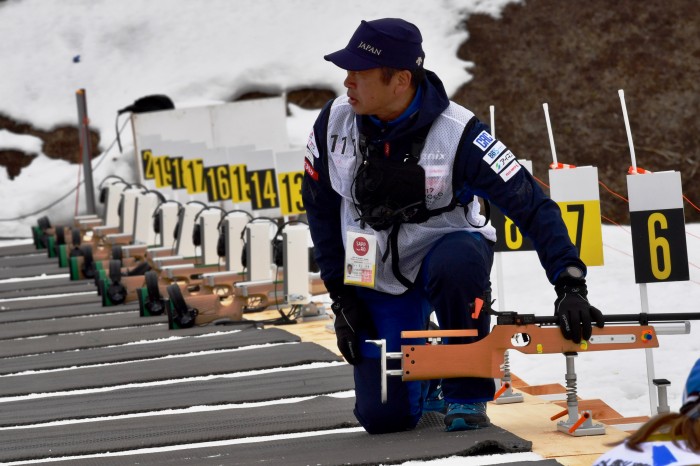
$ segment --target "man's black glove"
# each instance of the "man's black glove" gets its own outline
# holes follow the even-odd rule
[[[555,302],[555,315],[559,320],[559,326],[564,337],[576,343],[580,343],[581,339],[589,340],[592,334],[592,321],[600,328],[604,328],[604,318],[602,312],[588,302],[586,282],[581,271],[574,267],[570,267],[565,271],[561,273],[555,284],[555,290],[558,296]]]
[[[335,316],[334,324],[338,348],[349,364],[354,365],[360,362],[361,358],[358,333],[361,328],[369,329],[373,328],[370,316],[364,303],[358,298],[353,290],[345,288],[339,293],[331,293],[331,298],[333,301],[331,308]]]

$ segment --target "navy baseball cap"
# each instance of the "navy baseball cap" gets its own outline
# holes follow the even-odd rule
[[[382,67],[413,71],[423,66],[425,55],[421,45],[422,37],[418,28],[413,24],[398,18],[386,18],[370,21],[362,21],[345,48],[325,56],[324,59],[333,63],[343,69],[351,71],[359,71]]]

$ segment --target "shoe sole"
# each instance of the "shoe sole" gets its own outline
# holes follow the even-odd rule
[[[456,418],[447,426],[445,430],[449,432],[455,431],[476,430],[484,428],[490,425],[488,422],[476,423],[467,423],[464,419],[460,418]]]

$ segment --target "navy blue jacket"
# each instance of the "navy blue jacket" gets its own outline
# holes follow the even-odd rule
[[[586,273],[586,269],[569,237],[558,206],[544,193],[526,169],[521,169],[506,182],[483,160],[484,151],[473,142],[482,131],[490,132],[486,125],[474,117],[462,134],[455,134],[454,138],[462,138],[456,157],[453,174],[453,188],[461,200],[469,202],[474,194],[488,200],[506,214],[533,243],[550,282],[554,283],[560,272],[569,265],[574,265]],[[310,140],[308,144],[315,144],[319,157],[307,157],[302,193],[321,276],[331,294],[342,286],[345,255],[340,224],[340,196],[332,188],[328,177],[327,154],[327,124],[332,100],[321,111],[314,125],[315,140]],[[379,125],[367,116],[356,116],[359,131],[367,136],[370,141],[381,144],[388,142],[391,149],[390,157],[403,157],[412,141],[411,134],[431,123],[450,103],[440,79],[432,72],[426,70],[426,79],[422,84],[420,108],[396,125]]]

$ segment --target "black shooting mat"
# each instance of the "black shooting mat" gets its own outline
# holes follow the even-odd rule
[[[119,306],[106,308],[110,313],[93,314],[84,316],[38,320],[27,322],[23,321],[0,324],[0,340],[64,333],[107,329],[112,328],[146,326],[167,321],[167,316],[152,317],[147,319],[140,317],[136,307],[132,308]]]
[[[83,280],[79,281],[71,281],[66,277],[58,277],[63,279],[63,284],[56,286],[49,286],[38,288],[34,288],[24,289],[22,288],[0,291],[0,299],[9,299],[29,297],[36,297],[50,295],[58,295],[72,293],[78,293],[96,291],[96,286],[94,281]],[[22,282],[13,282],[17,284]]]
[[[135,312],[138,316],[138,303],[134,302],[115,306],[104,306],[99,302],[90,302],[88,303],[76,304],[29,309],[0,311],[0,324],[15,322],[25,322],[29,325],[35,325],[37,320],[84,316],[94,314],[105,314],[119,312]]]
[[[217,335],[196,338],[192,337],[175,340],[165,340],[147,344],[137,344],[87,349],[76,351],[64,351],[10,358],[0,359],[0,375],[32,370],[41,370],[84,366],[90,364],[100,364],[129,361],[219,349],[229,349],[255,345],[296,342],[300,341],[299,337],[279,329],[272,328],[267,330],[251,329]],[[172,332],[171,336],[175,336],[178,332]]]
[[[0,269],[8,268],[25,267],[43,265],[58,264],[58,257],[50,258],[45,251],[42,253],[29,254],[6,257],[0,257]]]
[[[185,357],[166,358],[144,361],[137,361],[114,365],[110,364],[101,366],[70,369],[51,372],[3,377],[0,381],[0,396],[14,396],[38,393],[46,393],[87,388],[95,388],[143,382],[151,382],[186,377],[206,376],[253,370],[297,365],[306,363],[338,361],[340,358],[327,349],[312,343],[298,343],[239,351],[208,354],[197,354]]]
[[[332,398],[323,396],[309,400],[246,408],[223,408],[213,411],[149,416],[24,429],[3,430],[0,446],[0,461],[17,461],[50,457],[95,454],[105,451],[121,451],[140,448],[159,447],[256,436],[285,434],[295,432],[355,427],[359,425],[352,413],[355,398]]]
[[[206,447],[131,455],[71,460],[71,465],[98,464],[105,465],[158,464],[237,465],[262,464],[287,466],[301,464],[330,465],[353,464],[396,464],[411,460],[428,460],[459,456],[471,456],[527,452],[531,451],[531,443],[497,426],[493,426],[475,431],[445,432],[441,413],[426,413],[416,429],[410,431],[379,435],[370,435],[364,432],[348,432],[268,441]]]
[[[56,276],[37,278],[31,278],[15,281],[0,283],[0,291],[2,292],[20,289],[36,289],[56,287],[65,285],[66,283],[70,281],[68,269],[66,269],[65,274]],[[79,282],[87,281],[91,281],[86,279]]]
[[[34,243],[28,243],[26,244],[21,244],[8,246],[4,246],[0,247],[0,257],[5,257],[10,256],[32,254],[40,252],[46,255],[48,250],[44,249],[38,251]]]
[[[53,263],[27,266],[25,267],[9,267],[0,269],[0,279],[37,277],[44,274],[49,275],[63,274],[67,273],[68,269],[59,267],[58,261],[57,257]]]
[[[269,401],[287,398],[320,395],[354,389],[352,369],[349,365],[341,364],[318,368],[293,368],[289,370],[231,377],[217,377],[204,380],[185,380],[170,384],[132,387],[93,393],[78,392],[47,397],[22,399],[0,403],[0,427],[27,425],[61,420],[84,419],[95,417],[186,408],[197,406]]]
[[[88,348],[93,348],[123,344],[135,341],[154,340],[167,338],[175,336],[184,336],[199,335],[221,331],[227,331],[255,326],[255,323],[241,323],[234,326],[225,325],[211,325],[194,327],[175,331],[169,329],[167,324],[159,317],[144,317],[143,322],[148,325],[137,327],[132,327],[46,335],[40,337],[22,338],[0,341],[0,358]]]
[[[99,303],[101,298],[97,293],[96,286],[91,291],[73,295],[57,296],[47,296],[32,298],[6,300],[0,302],[0,312],[5,311],[42,308],[65,305],[91,303]]]

